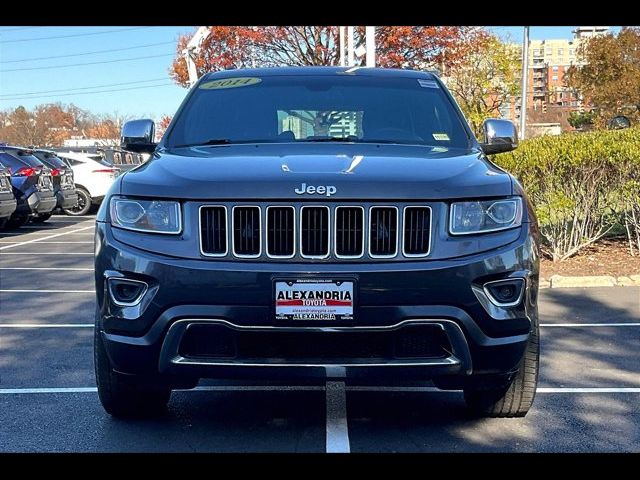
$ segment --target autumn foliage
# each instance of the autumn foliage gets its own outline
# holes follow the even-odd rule
[[[583,60],[584,64],[571,67],[567,75],[568,84],[581,94],[594,106],[598,114],[594,121],[601,126],[611,117],[622,114],[640,121],[640,28],[627,27],[622,29],[617,35],[611,34],[595,37],[580,45],[578,53]]]
[[[214,71],[237,68],[288,66],[339,65],[339,26],[248,27],[242,26],[210,26],[210,35],[203,41],[201,50],[194,61],[199,75]],[[420,27],[386,26],[376,28],[376,46],[377,64],[383,67],[391,67],[420,69],[448,67],[459,63],[476,39],[486,34],[479,27],[451,26],[424,26]],[[183,52],[192,35],[186,35],[179,38],[174,61],[170,70],[171,77],[181,86],[188,86],[188,72]],[[356,47],[364,42],[364,27],[357,27],[355,34]]]

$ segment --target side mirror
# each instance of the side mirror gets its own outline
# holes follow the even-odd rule
[[[483,122],[484,142],[480,145],[485,154],[496,154],[511,151],[517,148],[518,144],[518,137],[516,127],[510,120],[500,119],[488,119]]]
[[[609,121],[608,125],[609,129],[619,129],[630,128],[631,124],[629,118],[623,115],[619,115],[619,116],[614,117]]]
[[[155,150],[156,144],[153,142],[155,133],[155,126],[153,121],[149,119],[127,121],[123,126],[121,134],[121,147],[125,150],[136,152],[144,152],[151,153]]]

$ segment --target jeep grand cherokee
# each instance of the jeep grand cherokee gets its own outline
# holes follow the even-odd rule
[[[153,144],[154,128],[150,120],[131,121],[123,127],[122,144],[127,150],[152,153],[151,160],[117,179],[98,212],[95,242],[96,319],[95,326],[95,364],[99,396],[106,411],[117,416],[154,412],[166,407],[172,388],[192,388],[201,377],[219,379],[325,381],[330,378],[351,383],[401,384],[430,381],[442,389],[462,389],[469,408],[486,416],[524,416],[533,403],[539,369],[537,296],[539,263],[536,219],[520,184],[486,156],[514,149],[518,141],[514,125],[506,120],[486,120],[483,143],[477,142],[455,101],[436,74],[403,70],[314,67],[237,70],[207,74],[190,90],[159,145]]]

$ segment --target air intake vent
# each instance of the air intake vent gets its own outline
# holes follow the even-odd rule
[[[233,208],[233,251],[236,256],[247,257],[258,257],[261,251],[260,224],[260,208],[256,206],[238,206]]]
[[[403,252],[405,256],[425,256],[429,253],[430,245],[430,235],[431,209],[428,207],[406,207],[404,211],[404,237]]]
[[[201,248],[204,255],[213,256],[222,256],[226,255],[228,250],[227,237],[227,217],[226,208],[222,206],[203,206],[200,211]]]
[[[373,207],[370,211],[370,255],[376,257],[393,257],[397,255],[398,245],[397,225],[398,219],[398,209],[395,207]]]
[[[272,257],[291,258],[294,254],[294,237],[295,221],[294,217],[295,211],[294,207],[267,207],[267,254]]]
[[[336,255],[339,257],[352,257],[356,258],[361,257],[364,253],[363,230],[364,232],[364,208],[355,206],[357,207],[337,207],[335,214],[335,241]]]
[[[327,257],[329,253],[329,208],[325,206],[317,207],[301,207],[301,254],[306,257],[316,257],[320,258]]]

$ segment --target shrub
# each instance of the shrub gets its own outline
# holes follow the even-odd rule
[[[624,223],[632,255],[640,250],[640,128],[632,128],[618,131],[596,131],[585,133],[569,133],[558,136],[545,136],[523,141],[517,150],[494,157],[494,162],[519,178],[536,209],[543,239],[543,251],[555,261],[564,260],[608,233],[618,221]]]

